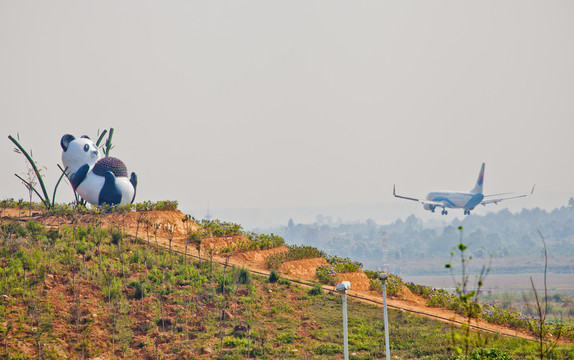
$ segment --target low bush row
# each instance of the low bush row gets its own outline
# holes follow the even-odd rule
[[[537,333],[540,331],[540,321],[534,317],[523,314],[519,312],[501,308],[488,304],[473,303],[470,309],[471,313],[471,317],[483,319],[490,323],[504,325]],[[469,306],[465,305],[457,296],[442,289],[437,289],[427,286],[418,285],[411,282],[405,284],[412,292],[423,296],[426,298],[428,306],[439,307],[444,307],[452,310],[464,316],[468,316]],[[563,322],[557,322],[552,321],[544,323],[542,331],[546,334],[551,334],[555,337],[565,337],[571,341],[574,340],[574,327],[570,324]]]
[[[224,237],[239,236],[246,237],[243,240],[238,242],[234,245],[229,246],[221,250],[221,252],[241,252],[255,250],[265,250],[282,246],[286,243],[282,237],[272,234],[260,234],[253,232],[245,232],[240,224],[224,222],[216,219],[214,220],[198,220],[194,218],[190,218],[196,223],[202,227],[205,231],[204,236]]]
[[[268,269],[278,269],[281,264],[287,261],[294,261],[303,259],[316,258],[322,258],[326,256],[326,254],[314,247],[301,245],[303,246],[291,245],[293,246],[288,246],[288,251],[272,254],[265,259],[266,265]]]
[[[50,215],[61,216],[65,216],[77,214],[89,214],[120,213],[134,211],[174,211],[178,209],[178,201],[165,200],[156,202],[146,201],[140,203],[121,205],[113,205],[103,204],[99,206],[93,206],[89,208],[80,204],[72,203],[67,204],[61,203],[54,206],[46,212]],[[23,211],[27,210],[42,211],[46,210],[45,206],[42,203],[28,202],[21,200],[8,199],[0,201],[0,209],[13,208],[17,208]]]

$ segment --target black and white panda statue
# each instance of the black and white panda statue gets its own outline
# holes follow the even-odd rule
[[[93,205],[100,205],[105,203],[109,205],[128,204],[133,203],[136,194],[137,180],[137,175],[133,171],[128,179],[127,166],[120,160],[113,157],[103,157],[96,144],[86,135],[76,139],[73,135],[67,134],[61,138],[62,156],[62,161],[71,184],[74,189],[84,200]]]

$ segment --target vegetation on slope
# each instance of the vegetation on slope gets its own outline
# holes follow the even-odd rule
[[[337,293],[310,295],[311,291],[284,280],[273,283],[239,268],[219,266],[208,261],[185,261],[182,256],[170,254],[143,241],[125,237],[119,228],[65,225],[57,229],[46,229],[32,221],[25,223],[2,221],[0,260],[2,267],[0,286],[3,300],[0,310],[2,349],[7,358],[55,358],[111,356],[130,358],[216,358],[223,359],[266,358],[329,359],[342,357],[341,298]],[[441,323],[390,310],[391,352],[401,358],[446,358],[452,354],[449,326]],[[382,342],[383,320],[380,308],[350,301],[349,308],[349,344],[353,359],[371,359],[384,358],[384,346]],[[533,353],[533,345],[527,341],[487,335],[488,345],[521,358]],[[567,354],[567,349],[560,349],[560,353]]]
[[[2,221],[0,264],[3,270],[0,286],[3,302],[0,308],[0,334],[4,335],[4,351],[12,357],[22,353],[45,358],[87,357],[101,354],[140,358],[214,357],[225,358],[328,358],[339,357],[341,352],[340,296],[292,286],[287,280],[272,281],[252,276],[244,269],[215,265],[212,256],[207,260],[199,261],[151,246],[151,242],[126,237],[119,227],[103,228],[95,215],[92,224],[82,227],[72,220],[68,225],[47,229],[32,221]],[[391,312],[396,322],[406,321],[410,328],[430,326],[420,332],[438,337],[429,345],[416,344],[416,339],[404,340],[404,333],[413,329],[391,328],[391,342],[408,344],[392,347],[393,354],[432,358],[449,356],[454,350],[448,329],[443,325]],[[354,359],[383,357],[380,335],[383,328],[380,309],[367,307],[349,315],[357,318],[350,321],[351,342]],[[530,343],[524,342],[519,349],[494,336],[486,344],[523,358],[534,351]],[[320,254],[317,250],[292,248],[289,259]],[[348,267],[354,263],[347,259],[340,272],[361,269]],[[557,349],[557,353],[567,355],[566,349]],[[331,320],[324,319],[328,312]]]

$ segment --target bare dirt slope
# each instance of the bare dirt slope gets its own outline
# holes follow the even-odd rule
[[[106,214],[98,215],[97,219],[101,221],[103,226],[118,226],[134,237],[138,231],[138,237],[163,246],[169,246],[169,236],[163,229],[164,225],[171,225],[175,226],[171,244],[173,249],[181,252],[185,252],[185,234],[187,229],[197,230],[200,226],[183,222],[185,215],[179,211],[149,211],[144,214],[140,212],[132,212],[124,215],[118,214]],[[449,310],[442,308],[426,307],[424,298],[411,292],[408,288],[403,287],[402,296],[388,299],[389,307],[395,308],[448,322],[458,324],[466,323],[467,319]],[[265,258],[270,254],[288,250],[284,247],[272,249],[261,251],[250,251],[234,254],[224,257],[217,255],[213,255],[214,261],[247,268],[265,274],[270,274],[265,265]],[[280,268],[281,275],[289,279],[307,282],[313,282],[316,268],[326,263],[325,259],[317,258],[286,262]],[[348,292],[351,297],[355,296],[358,300],[379,304],[383,301],[381,294],[369,290],[369,280],[363,272],[339,274],[339,281],[350,281],[352,289]],[[243,236],[208,238],[203,240],[200,254],[194,246],[188,246],[187,255],[207,257],[210,253],[215,254],[221,249],[246,240]],[[531,335],[523,331],[488,323],[484,321],[473,319],[470,324],[486,331],[495,332],[507,335],[533,339]],[[69,218],[44,215],[35,215],[32,219],[49,226],[57,226],[71,223]],[[80,215],[78,222],[85,224],[92,224],[96,215]],[[18,216],[18,209],[6,209],[1,216]],[[146,226],[142,219],[143,215],[150,223],[159,224],[156,231]],[[29,219],[24,216],[23,221]],[[326,290],[333,290],[325,286]]]

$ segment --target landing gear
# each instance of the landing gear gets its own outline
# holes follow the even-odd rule
[[[430,210],[433,214],[435,211],[435,206],[430,205],[432,206],[430,206]]]
[[[449,212],[445,209],[443,209],[441,213],[443,215],[447,215],[448,213]]]
[[[466,209],[464,211],[464,215],[470,215],[470,210]]]

